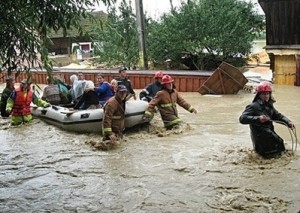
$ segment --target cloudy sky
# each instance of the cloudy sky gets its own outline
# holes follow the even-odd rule
[[[170,11],[170,0],[143,0],[143,3],[144,11],[153,18],[157,19],[158,18],[159,18],[162,13],[166,13]],[[177,7],[181,5],[181,2],[185,2],[188,0],[172,0],[174,8],[175,7]],[[262,14],[264,14],[263,13],[259,4],[258,5],[258,0],[243,0],[246,1],[251,1],[258,7],[256,7],[258,11]],[[95,8],[98,10],[101,10],[106,11],[106,7],[103,5],[101,5]],[[134,8],[135,6],[135,0],[128,0],[128,2],[131,1],[133,6]]]

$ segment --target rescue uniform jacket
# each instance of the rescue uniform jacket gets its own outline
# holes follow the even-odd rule
[[[174,88],[172,91],[165,90],[167,89],[162,89],[162,90],[158,92],[150,102],[146,111],[145,112],[145,117],[153,117],[156,105],[159,111],[165,127],[173,126],[181,122],[181,120],[178,116],[178,112],[176,107],[176,103],[185,109],[191,112],[192,112],[193,108],[193,107],[184,100]]]
[[[140,100],[144,100],[150,102],[152,99],[156,94],[156,93],[162,89],[162,84],[158,81],[156,81],[152,83],[147,85],[140,93],[139,96]]]
[[[103,124],[103,134],[104,138],[108,138],[110,135],[114,134],[117,136],[121,136],[124,129],[125,121],[125,101],[122,101],[118,96],[114,96],[107,101],[104,107]]]
[[[242,114],[239,119],[240,123],[245,124],[250,124],[251,138],[253,143],[254,149],[257,153],[265,157],[269,155],[279,153],[285,150],[282,138],[276,134],[274,130],[274,126],[272,121],[268,121],[264,123],[261,123],[259,117],[260,115],[264,115],[269,116],[271,120],[275,120],[283,122],[287,125],[289,124],[290,120],[276,110],[273,105],[275,101],[271,98],[269,102],[265,104],[261,99],[255,98],[252,103],[247,106]]]
[[[49,103],[46,102],[41,99],[36,97],[30,88],[28,91],[21,91],[21,89],[20,88],[16,88],[12,93],[8,99],[6,109],[6,111],[11,111],[12,109],[12,114],[11,118],[13,126],[14,125],[18,125],[24,122],[28,122],[33,119],[32,118],[30,107],[31,102],[32,102],[38,106],[43,107],[48,107]]]
[[[27,91],[27,93],[26,94],[18,88],[17,88],[14,93],[15,94],[14,105],[12,109],[12,116],[26,116],[30,114],[31,114],[30,104],[31,104],[33,98],[33,94],[31,90]]]

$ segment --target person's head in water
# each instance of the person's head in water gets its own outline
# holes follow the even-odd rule
[[[116,96],[120,98],[121,100],[125,100],[127,95],[127,90],[126,86],[122,85],[119,85],[117,88]]]
[[[173,83],[174,81],[172,77],[168,75],[164,75],[162,78],[161,84],[162,84],[165,89],[166,87],[166,89],[171,91],[173,88]]]
[[[256,99],[257,97],[259,98],[264,102],[269,102],[270,98],[271,100],[272,89],[269,83],[267,82],[262,82],[256,89],[256,94],[257,92]]]

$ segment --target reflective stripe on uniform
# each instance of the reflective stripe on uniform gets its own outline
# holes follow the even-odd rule
[[[173,106],[173,103],[169,103],[167,104],[161,104],[160,106],[163,108],[168,108]]]
[[[145,111],[145,115],[153,116],[152,115],[154,114],[149,111]]]
[[[189,111],[191,112],[193,108],[191,105],[188,110]]]
[[[105,128],[104,127],[103,132],[112,132],[112,128]]]
[[[112,119],[116,120],[121,119],[121,116],[112,116]]]
[[[180,123],[182,121],[180,120],[182,119],[178,118],[172,121],[164,122],[165,124],[165,126],[169,126]]]
[[[149,96],[149,91],[146,89],[144,89],[140,92],[145,92],[147,96],[148,94]]]

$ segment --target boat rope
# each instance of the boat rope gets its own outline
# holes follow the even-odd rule
[[[284,122],[276,120],[269,120],[279,124],[281,124],[287,127],[289,131],[291,137],[292,143],[292,149],[293,155],[296,150],[297,150],[297,146],[299,142],[297,136],[296,127],[291,128]],[[295,142],[295,146],[294,148],[294,144]]]

